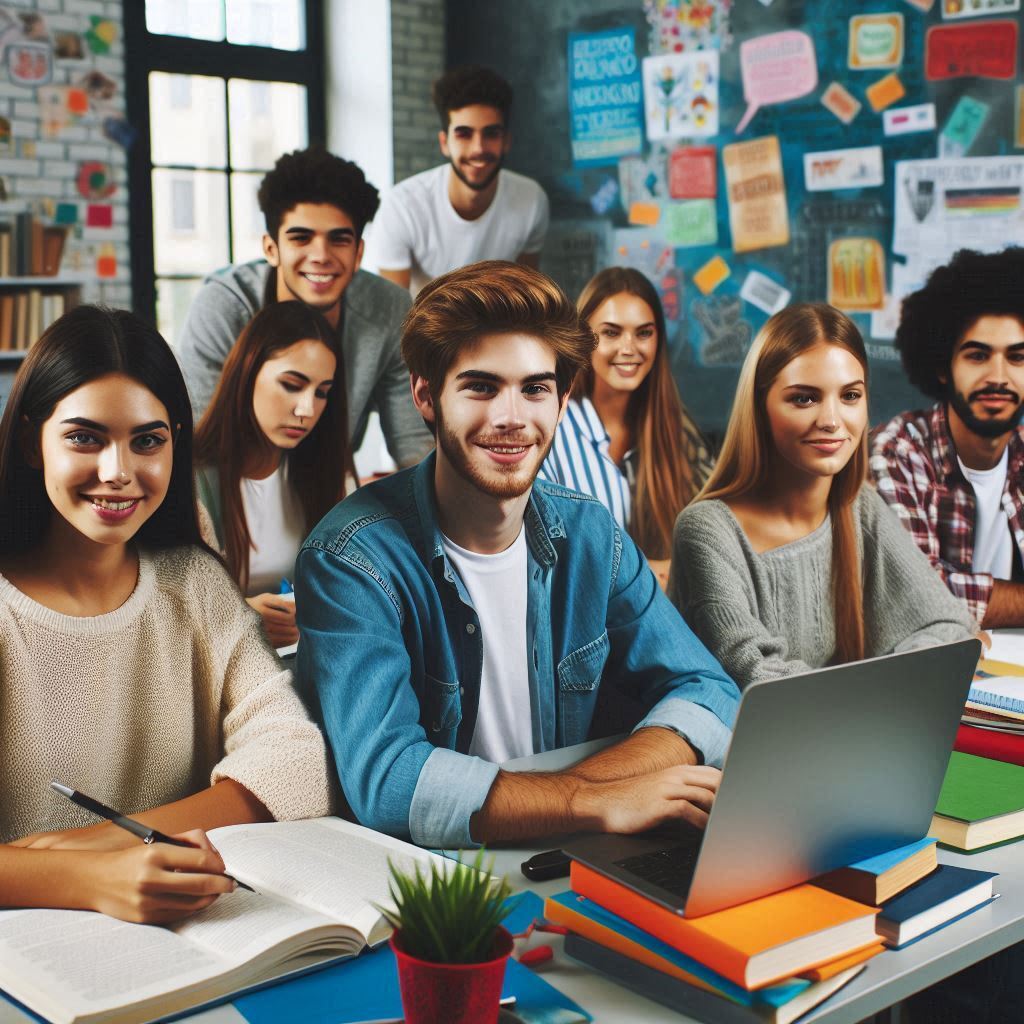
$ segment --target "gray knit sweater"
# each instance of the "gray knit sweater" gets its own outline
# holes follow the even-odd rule
[[[832,532],[829,518],[807,537],[759,554],[754,551],[737,519],[723,501],[710,500],[693,503],[676,520],[668,594],[696,634],[719,660],[741,688],[753,681],[800,673],[828,665],[835,651],[835,628],[831,590]],[[864,486],[854,505],[863,564],[866,656],[871,657],[970,637],[977,629],[965,603],[954,597],[872,486]]]

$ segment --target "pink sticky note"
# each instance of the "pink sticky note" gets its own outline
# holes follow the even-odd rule
[[[86,223],[87,227],[107,228],[111,227],[113,223],[113,210],[112,206],[105,204],[87,204]]]
[[[740,46],[740,62],[747,108],[735,131],[742,132],[759,108],[765,105],[793,100],[808,94],[816,88],[818,79],[817,65],[813,41],[807,33],[797,30],[788,30],[760,36],[746,41]]]

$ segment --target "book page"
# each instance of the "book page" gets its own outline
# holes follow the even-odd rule
[[[116,1007],[215,977],[229,968],[226,962],[211,952],[195,947],[163,927],[129,924],[99,913],[57,910],[0,911],[0,983],[4,989],[37,1011],[49,1016],[39,999],[48,999],[46,1007],[63,1006],[72,1009],[76,1015]]]
[[[357,929],[366,939],[381,917],[371,904],[390,902],[388,883],[388,858],[404,871],[411,872],[417,862],[428,870],[431,861],[444,865],[450,862],[404,842],[335,818],[232,826],[211,831],[210,838],[223,857],[230,873],[254,886],[258,891],[276,895],[316,910]]]

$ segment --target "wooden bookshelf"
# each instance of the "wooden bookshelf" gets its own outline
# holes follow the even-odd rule
[[[50,323],[80,301],[82,286],[90,279],[85,275],[58,274],[53,276],[0,277],[0,362],[21,361],[30,346]]]

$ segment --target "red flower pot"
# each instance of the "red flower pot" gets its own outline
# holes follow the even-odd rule
[[[405,1024],[496,1024],[506,964],[513,947],[513,939],[506,929],[500,927],[494,941],[493,959],[482,963],[464,964],[443,964],[421,960],[406,953],[401,946],[401,931],[394,933],[390,941],[397,964]]]

